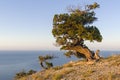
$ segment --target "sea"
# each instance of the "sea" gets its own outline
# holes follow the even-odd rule
[[[79,60],[79,59],[73,56],[71,58],[67,58],[64,54],[65,51],[0,51],[0,80],[14,80],[15,74],[21,71],[26,71],[26,72],[32,69],[33,70],[38,71],[42,70],[41,66],[40,66],[38,57],[41,56],[48,55],[46,54],[53,55],[56,57],[52,60],[50,61],[52,62],[54,66],[59,66],[64,64],[70,61],[74,61]],[[100,56],[105,57],[107,57],[111,55],[120,54],[120,51],[100,51]]]

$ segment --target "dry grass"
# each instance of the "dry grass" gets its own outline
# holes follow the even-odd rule
[[[63,68],[63,66],[57,66],[52,68],[55,70],[59,70]]]
[[[116,55],[118,56],[112,56],[105,59],[101,59],[100,61],[96,62],[93,63],[95,64],[88,64],[88,62],[82,61],[71,62],[66,64],[62,66],[57,66],[53,68],[46,70],[44,70],[42,71],[27,77],[22,78],[19,80],[62,80],[60,79],[65,80],[120,80],[120,55]]]
[[[69,70],[64,69],[62,70],[61,71],[56,73],[52,76],[52,80],[59,80],[65,76],[65,75],[70,73],[71,72],[75,70],[71,69],[67,69]]]
[[[73,64],[69,63],[68,64],[64,64],[63,67],[73,67]]]
[[[83,74],[84,77],[88,77],[91,76],[92,73],[95,72],[94,70],[90,69],[85,72]]]

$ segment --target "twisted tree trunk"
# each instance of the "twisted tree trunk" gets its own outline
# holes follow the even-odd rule
[[[90,61],[96,59],[94,60],[98,59],[96,60],[100,59],[98,52],[99,54],[98,50],[96,53],[91,52],[87,47],[78,46],[74,46],[72,47],[66,47],[65,50],[72,50],[84,55],[86,57],[87,61]]]

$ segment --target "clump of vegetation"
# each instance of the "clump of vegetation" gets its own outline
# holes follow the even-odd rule
[[[30,70],[25,74],[30,75],[31,75],[37,72],[38,71],[32,70]]]
[[[14,76],[15,80],[16,80],[23,77],[31,75],[37,72],[34,70],[30,70],[27,72],[26,73],[23,69],[23,71],[16,73],[15,78]]]
[[[40,56],[38,57],[40,62],[41,67],[45,69],[49,69],[49,68],[53,67],[53,63],[47,61],[52,59],[56,57],[52,55],[47,55],[45,56]]]

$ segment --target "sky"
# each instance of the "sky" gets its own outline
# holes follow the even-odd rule
[[[100,8],[96,10],[95,9],[96,15],[97,18],[98,16],[98,20],[93,24],[97,26],[101,33],[103,37],[103,39],[101,43],[95,42],[91,43],[87,41],[85,42],[87,46],[91,49],[96,50],[98,49],[103,50],[120,50],[120,36],[119,38],[120,32],[120,8],[120,4],[119,6],[120,0],[75,0],[0,0],[0,50],[59,50],[60,47],[57,47],[53,44],[55,44],[55,39],[52,34],[51,32],[53,27],[52,24],[53,18],[55,14],[66,13],[67,11],[67,7],[71,5],[79,6],[83,7],[84,5],[91,4],[95,2],[99,3],[100,4]]]

